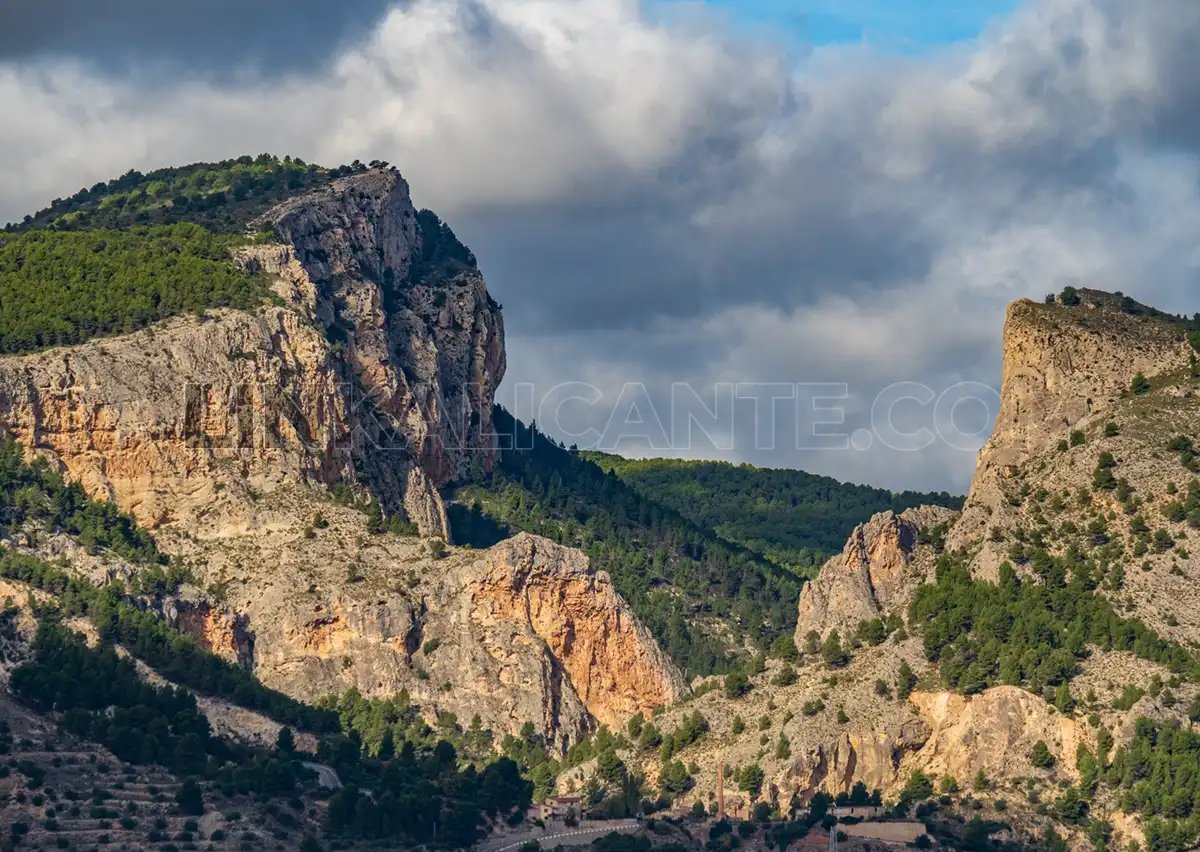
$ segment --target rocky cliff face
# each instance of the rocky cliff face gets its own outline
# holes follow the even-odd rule
[[[156,532],[161,548],[188,561],[199,584],[160,604],[165,618],[209,649],[252,670],[267,684],[309,701],[354,687],[367,697],[390,697],[403,688],[430,714],[447,709],[468,724],[474,715],[498,733],[516,732],[528,721],[560,746],[575,741],[602,723],[613,725],[682,696],[684,680],[602,575],[591,574],[585,555],[525,535],[487,551],[452,551],[440,560],[421,537],[379,534],[343,498],[348,491],[362,505],[368,491],[388,513],[406,515],[425,536],[450,537],[439,487],[474,469],[490,469],[493,396],[505,370],[502,318],[470,256],[429,214],[414,211],[405,181],[392,170],[378,168],[289,200],[266,214],[255,226],[275,239],[243,247],[233,261],[267,277],[279,301],[254,312],[221,310],[78,346],[0,360],[0,419],[5,430],[100,499],[113,501]],[[72,551],[61,554],[96,580],[128,575],[130,568]]]
[[[495,547],[483,561],[472,566],[463,582],[463,604],[470,607],[463,621],[479,630],[511,631],[511,640],[493,644],[513,644],[521,634],[539,637],[574,692],[599,722],[615,727],[637,713],[647,714],[682,697],[687,691],[682,676],[613,588],[607,573],[592,574],[582,553],[524,534]]]
[[[1123,309],[1122,299],[1098,291],[1080,290],[1081,304],[1072,307],[1043,305],[1023,300],[1010,305],[1004,332],[1004,356],[1000,411],[991,437],[978,456],[976,472],[962,518],[951,532],[949,543],[953,548],[982,543],[987,530],[1012,516],[1008,485],[1021,466],[1047,455],[1075,429],[1084,429],[1104,421],[1127,397],[1133,379],[1139,372],[1151,379],[1187,369],[1190,350],[1181,329],[1133,302],[1134,314]],[[991,553],[980,560],[980,573],[993,577],[999,560]]]
[[[266,215],[262,221],[281,237],[289,255],[287,270],[295,257],[317,293],[313,313],[329,337],[345,338],[345,356],[358,397],[352,396],[360,441],[357,448],[385,495],[408,494],[416,484],[420,493],[408,497],[405,506],[423,531],[445,531],[445,517],[436,496],[421,486],[426,482],[437,488],[466,473],[473,459],[489,470],[493,456],[491,433],[493,397],[506,369],[501,310],[488,296],[483,278],[476,269],[434,258],[424,240],[444,239],[443,235],[421,234],[406,182],[393,170],[375,170],[287,202]],[[408,464],[397,466],[397,456],[404,456]],[[432,262],[441,264],[437,269],[424,269]]]
[[[830,743],[819,744],[798,757],[786,770],[780,787],[785,794],[797,793],[805,800],[819,789],[833,795],[850,791],[855,783],[862,782],[870,789],[895,791],[916,768],[936,777],[948,775],[965,783],[980,771],[993,780],[1013,778],[1030,769],[1026,759],[1035,742],[1043,741],[1063,764],[1058,774],[1069,779],[1077,777],[1073,758],[1080,741],[1091,747],[1092,737],[1069,717],[1063,717],[1041,699],[1017,687],[995,687],[970,698],[946,692],[912,693],[911,702],[918,715],[906,720],[902,717],[876,730],[845,733]]]
[[[0,361],[0,406],[7,431],[81,482],[92,496],[116,501],[151,528],[221,514],[235,527],[246,517],[256,495],[290,483],[331,486],[339,482],[368,484],[391,512],[403,512],[427,534],[446,534],[445,510],[435,489],[465,472],[473,460],[487,469],[493,457],[489,440],[493,394],[505,371],[502,319],[477,270],[467,268],[415,282],[409,276],[423,246],[406,183],[392,170],[378,170],[344,179],[278,207],[264,219],[283,242],[246,248],[239,261],[270,276],[285,305],[249,314],[222,310],[210,317],[181,319],[132,335]]]
[[[939,506],[908,510],[898,516],[891,512],[880,513],[854,530],[841,554],[830,559],[822,568],[817,578],[804,586],[800,597],[796,641],[802,648],[807,634],[814,630],[824,638],[836,628],[844,638],[854,631],[860,621],[886,617],[887,613],[903,614],[914,587],[931,578],[933,558],[918,558],[918,540],[920,532],[948,522],[956,516],[953,511]]]
[[[591,572],[585,554],[524,533],[485,551],[452,549],[447,557],[434,560],[421,539],[367,534],[361,514],[335,506],[321,505],[327,527],[312,531],[280,495],[264,500],[256,532],[213,539],[168,538],[173,550],[199,563],[207,584],[218,587],[225,602],[182,600],[167,615],[212,650],[248,665],[265,684],[310,701],[353,687],[367,697],[390,697],[403,689],[433,718],[439,710],[454,712],[465,725],[476,715],[497,734],[516,733],[529,721],[552,742],[565,747],[601,725],[621,726],[629,716],[671,703],[687,692],[682,676],[614,590],[606,574]],[[316,503],[299,491],[289,495],[311,513]]]

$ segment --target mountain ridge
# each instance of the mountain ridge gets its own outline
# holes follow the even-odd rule
[[[725,540],[711,508],[684,505],[684,489],[658,499],[582,454],[575,454],[493,405],[505,369],[503,320],[471,253],[441,221],[416,209],[398,172],[376,163],[275,198],[243,223],[262,236],[229,247],[229,267],[260,278],[272,294],[258,304],[152,317],[147,327],[111,327],[83,342],[0,359],[0,414],[9,444],[2,574],[30,603],[4,607],[2,652],[17,654],[11,691],[74,737],[109,745],[120,759],[205,778],[199,811],[213,814],[217,791],[317,795],[296,765],[293,742],[239,747],[209,735],[193,693],[208,690],[317,729],[319,758],[352,782],[329,798],[323,829],[340,842],[403,841],[468,846],[534,796],[576,792],[613,817],[680,804],[711,811],[719,766],[737,818],[799,815],[758,835],[779,843],[815,823],[828,797],[883,800],[955,848],[1011,848],[1035,835],[1050,849],[1139,842],[1152,849],[1185,849],[1200,836],[1196,776],[1182,768],[1200,752],[1200,740],[1183,727],[1200,716],[1195,530],[1200,529],[1198,325],[1112,294],[1068,288],[1051,303],[1016,302],[1008,312],[1000,415],[962,509],[908,507],[889,492],[884,512],[858,519],[811,583],[743,542]],[[49,210],[85,234],[141,176]],[[222,184],[209,184],[198,200],[155,199],[152,217],[220,213]],[[102,673],[113,715],[72,686]],[[172,673],[182,690],[162,686],[117,650]],[[714,506],[742,506],[725,485],[711,490]],[[491,442],[503,431],[522,436],[520,453]],[[180,806],[196,808],[195,791],[179,777]],[[251,774],[234,777],[220,766],[227,759]],[[287,827],[266,808],[253,819]],[[431,821],[416,801],[440,802]]]

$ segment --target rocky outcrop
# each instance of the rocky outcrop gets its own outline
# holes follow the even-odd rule
[[[1072,780],[1078,776],[1074,759],[1079,742],[1093,747],[1089,733],[1068,716],[1061,715],[1042,699],[1016,687],[1000,686],[970,697],[944,692],[914,692],[909,700],[918,713],[917,718],[893,721],[873,731],[858,730],[844,733],[830,742],[810,747],[788,765],[778,785],[785,798],[795,795],[805,802],[819,789],[833,795],[850,791],[858,781],[873,789],[894,793],[915,769],[936,777],[949,775],[963,783],[980,771],[991,780],[1008,780],[1040,772],[1029,764],[1029,755],[1035,742],[1044,741],[1057,759],[1055,774]]]
[[[294,539],[272,531],[256,537],[251,552],[248,539],[206,544],[208,575],[229,577],[233,566],[253,561],[255,585],[232,588],[230,606],[253,632],[253,671],[265,683],[302,699],[314,700],[352,688],[369,697],[391,697],[403,689],[432,717],[440,710],[452,711],[465,724],[478,714],[483,724],[499,734],[515,733],[529,721],[552,742],[565,746],[593,731],[598,724],[621,725],[636,712],[649,713],[686,693],[683,677],[616,593],[606,573],[592,574],[585,554],[524,533],[487,551],[455,551],[446,559],[432,560],[420,540],[384,536],[369,549],[343,549],[361,538],[362,523],[330,511],[331,525],[297,553]],[[176,619],[233,659],[219,617],[214,628],[202,609]],[[357,565],[348,583],[346,565]]]
[[[232,527],[245,526],[256,496],[287,484],[330,485],[353,473],[352,458],[338,449],[347,445],[351,429],[350,410],[328,341],[295,311],[269,307],[256,315],[224,311],[206,320],[186,317],[136,334],[0,361],[0,408],[7,431],[84,487],[93,498],[114,501],[149,528],[174,523],[188,526],[201,517],[219,515]]]
[[[139,333],[0,361],[0,409],[6,431],[55,464],[96,498],[112,499],[150,527],[224,514],[233,526],[243,524],[257,496],[287,484],[368,484],[390,512],[403,512],[427,534],[447,535],[446,515],[436,489],[476,464],[489,469],[493,456],[490,436],[493,394],[505,371],[502,319],[477,269],[461,264],[413,280],[410,273],[423,254],[423,239],[405,182],[393,170],[378,169],[338,181],[271,210],[259,227],[272,229],[282,242],[245,248],[238,260],[249,269],[269,276],[285,307],[267,307],[253,314],[222,310],[211,317],[180,319]]]
[[[205,650],[236,662],[245,668],[253,669],[255,635],[250,631],[247,617],[231,612],[228,608],[216,607],[206,600],[195,601],[168,599],[164,605],[166,621],[175,629],[194,638],[198,646]]]
[[[814,630],[823,637],[836,629],[844,636],[855,629],[860,621],[884,617],[890,612],[901,612],[907,605],[912,589],[926,578],[931,565],[917,562],[918,538],[921,531],[950,521],[955,513],[939,506],[908,510],[898,516],[890,511],[875,515],[870,521],[855,528],[841,554],[830,559],[822,568],[816,579],[804,586],[800,599],[796,641],[802,648],[807,634]]]
[[[923,720],[916,719],[892,726],[890,730],[867,733],[845,733],[831,743],[817,745],[795,759],[786,771],[781,786],[789,796],[794,795],[805,802],[821,789],[833,796],[851,791],[855,784],[861,782],[870,790],[889,790],[895,787],[900,776],[900,764],[910,754],[920,749],[929,738],[930,728]]]
[[[1183,327],[1156,311],[1118,296],[1086,289],[1078,291],[1082,303],[1074,306],[1047,305],[1021,300],[1010,305],[1004,331],[1004,354],[1000,409],[992,435],[981,451],[962,520],[955,525],[947,541],[951,547],[965,547],[982,542],[989,527],[1004,524],[1010,513],[1007,484],[1022,465],[1053,450],[1071,431],[1101,419],[1124,397],[1138,372],[1149,378],[1179,372],[1187,367],[1191,350],[1184,338]],[[979,573],[994,578],[997,559],[988,557]]]
[[[1058,712],[1041,698],[1017,687],[999,686],[970,697],[949,693],[913,693],[911,700],[930,729],[930,734],[923,747],[912,755],[911,764],[933,775],[950,775],[962,781],[972,778],[980,770],[990,779],[1009,779],[1030,774],[1029,755],[1036,741],[1044,741],[1056,759],[1056,772],[1068,778],[1076,779],[1075,754],[1080,741],[1091,745],[1091,739],[1082,724]]]
[[[493,456],[491,421],[494,393],[506,370],[500,307],[488,296],[483,278],[475,268],[436,257],[423,242],[447,240],[446,234],[421,234],[406,182],[393,170],[380,168],[284,203],[264,217],[263,224],[276,232],[316,286],[316,319],[336,337],[345,336],[345,358],[363,398],[354,400],[366,442],[362,448],[372,477],[385,485],[383,494],[409,494],[404,507],[423,530],[446,531],[444,509],[432,490],[466,473],[473,459],[489,470]],[[397,455],[410,456],[413,463],[397,468]],[[423,268],[432,261],[442,264],[432,271]]]
[[[682,697],[688,691],[680,673],[614,589],[607,574],[591,572],[585,555],[524,533],[493,548],[482,563],[471,567],[471,577],[465,582],[464,602],[469,601],[469,622],[481,630],[512,630],[511,642],[521,633],[535,635],[544,643],[579,699],[599,722],[615,727],[637,713],[647,714]]]

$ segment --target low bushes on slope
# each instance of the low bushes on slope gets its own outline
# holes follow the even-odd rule
[[[1142,622],[1117,616],[1108,600],[1093,591],[1096,583],[1086,561],[1074,563],[1038,551],[1032,563],[1043,581],[1019,580],[1010,564],[1001,565],[998,585],[972,578],[963,553],[943,554],[938,563],[936,583],[919,587],[910,606],[909,624],[920,626],[928,659],[939,663],[944,685],[969,694],[1000,683],[1026,686],[1036,693],[1071,680],[1091,644],[1108,650],[1127,651],[1194,677],[1200,673],[1200,665],[1194,655],[1179,645],[1163,640]]]

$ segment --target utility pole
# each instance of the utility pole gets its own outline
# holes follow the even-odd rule
[[[836,823],[829,827],[829,852],[837,852],[837,836]]]

